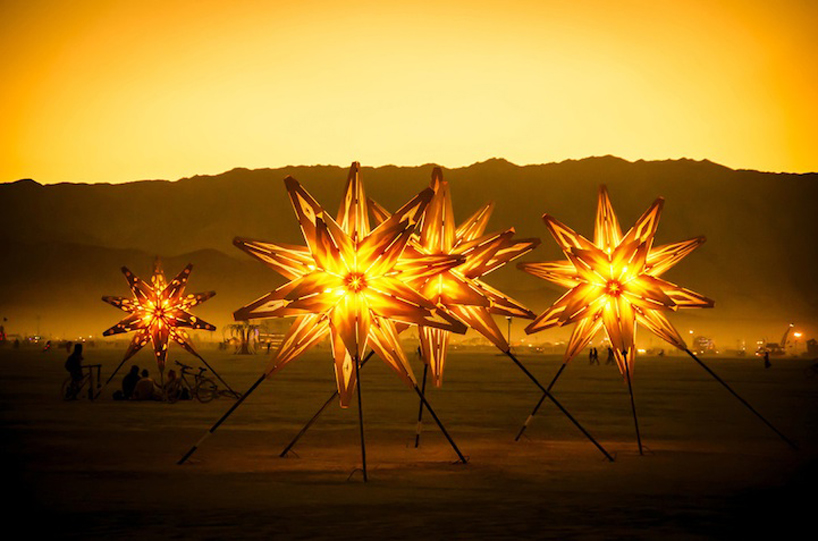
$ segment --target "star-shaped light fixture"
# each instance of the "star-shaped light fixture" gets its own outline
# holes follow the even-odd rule
[[[166,279],[158,257],[154,264],[154,271],[150,283],[142,280],[125,267],[121,268],[133,293],[133,299],[118,297],[105,296],[101,299],[130,314],[124,319],[104,332],[103,337],[132,331],[136,332],[124,356],[123,363],[151,341],[160,371],[164,370],[169,341],[173,340],[193,355],[200,357],[195,351],[185,328],[214,331],[215,327],[190,313],[190,309],[216,295],[213,291],[202,293],[185,295],[184,291],[193,265],[187,265],[169,284]]]
[[[715,302],[690,290],[678,286],[659,277],[705,241],[704,236],[654,248],[653,243],[664,201],[659,197],[624,236],[621,230],[604,184],[599,191],[593,243],[547,214],[542,217],[569,261],[517,264],[520,269],[570,289],[525,329],[528,334],[576,323],[564,357],[565,364],[579,353],[603,327],[612,346],[620,372],[629,379],[633,369],[635,335],[638,323],[679,349],[687,350],[684,340],[664,314],[682,308],[711,308]]]
[[[233,316],[238,320],[292,316],[296,318],[266,370],[267,376],[279,370],[326,336],[330,335],[341,407],[348,406],[356,386],[356,363],[360,362],[367,347],[371,347],[410,387],[416,387],[416,381],[399,341],[396,323],[411,324],[462,333],[467,327],[408,285],[418,276],[448,268],[458,261],[454,257],[430,257],[398,265],[408,241],[433,196],[433,190],[426,188],[390,217],[371,230],[359,163],[352,163],[337,220],[332,218],[294,178],[288,177],[285,183],[307,246],[301,247],[237,238],[233,243],[291,280],[284,285],[236,311]]]
[[[435,191],[421,224],[416,230],[402,259],[403,265],[432,256],[453,256],[458,259],[455,267],[438,269],[434,274],[417,275],[408,283],[426,298],[450,312],[458,319],[481,334],[505,353],[510,346],[497,326],[492,314],[533,319],[536,315],[521,304],[483,282],[480,278],[534,249],[540,243],[539,239],[513,239],[514,228],[493,234],[483,235],[493,209],[493,203],[487,203],[456,228],[448,182],[444,180],[441,169],[435,166],[432,173],[431,188]],[[420,324],[419,333],[423,358],[431,370],[433,381],[437,387],[441,387],[450,331]],[[389,219],[389,213],[371,199],[370,206],[376,219],[381,222]]]

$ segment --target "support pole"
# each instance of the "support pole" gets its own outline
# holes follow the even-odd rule
[[[692,358],[714,378],[722,385],[736,398],[772,430],[784,441],[794,449],[797,450],[798,446],[777,429],[745,400],[741,397],[723,380],[717,375],[704,363],[694,354],[688,349],[683,350]]]
[[[609,461],[614,462],[613,458],[582,426],[553,396],[546,388],[542,386],[539,382],[510,351],[505,351],[506,354],[526,375],[530,379],[541,389],[545,396],[555,404],[560,410],[604,455]]]
[[[466,464],[467,460],[463,455],[445,428],[439,419],[429,403],[417,385],[414,385],[414,389],[420,398],[422,404],[426,407],[440,429],[458,456],[461,463]]]
[[[544,393],[518,432],[515,438],[515,442],[519,440],[538,411],[546,399],[547,395]],[[564,362],[546,389],[549,393],[565,368],[567,364]]]
[[[259,378],[228,410],[202,437],[177,463],[178,465],[182,465],[197,449],[205,439],[215,432],[218,427],[240,406],[261,383],[266,378],[266,374],[262,374]]]
[[[235,392],[230,386],[207,362],[204,358],[197,353],[193,353],[218,379],[236,398],[239,398],[239,393]]]
[[[338,391],[336,390],[325,402],[307,423],[302,428],[288,445],[284,449],[279,456],[283,458],[286,457],[292,448],[314,423],[323,412],[338,396]]]
[[[364,483],[368,482],[367,474],[365,445],[364,432],[364,428],[362,410],[361,383],[359,374],[360,372],[360,361],[356,353],[356,356],[354,360],[356,369],[356,382],[357,388],[358,410],[361,443],[362,463],[362,468]]]
[[[638,423],[634,397],[632,387],[631,377],[629,367],[627,351],[623,351],[625,358],[625,368],[632,409],[633,417],[635,426],[638,445],[640,455],[643,455],[643,451],[640,432]]]
[[[422,430],[422,418],[424,405],[422,399],[419,403],[418,421],[417,422],[415,442],[415,448],[419,448],[419,443]],[[428,364],[424,364],[423,377],[422,379],[421,396],[424,397],[427,377],[428,368]]]
[[[289,452],[320,416],[323,412],[335,399],[339,393],[337,388],[326,401],[297,434],[279,455],[281,458],[286,457]],[[370,351],[361,364],[361,368],[367,363],[374,353],[374,351]]]
[[[99,388],[98,392],[94,395],[93,399],[97,399],[110,382],[115,376],[124,364],[128,359],[128,357],[124,357],[123,359],[105,383]]]

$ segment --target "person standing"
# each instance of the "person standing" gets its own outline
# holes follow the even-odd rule
[[[82,363],[83,359],[82,352],[83,348],[82,344],[75,344],[73,353],[70,354],[67,359],[64,366],[71,376],[72,381],[70,390],[67,398],[72,400],[77,398],[79,391],[82,378]]]

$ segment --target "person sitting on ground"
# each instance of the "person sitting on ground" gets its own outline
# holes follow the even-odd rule
[[[187,387],[183,385],[178,385],[181,383],[175,370],[171,369],[168,373],[168,377],[165,383],[165,391],[169,399],[182,400],[190,400],[191,398],[190,393]]]
[[[177,375],[175,370],[171,369],[167,374],[167,378],[164,383],[164,392],[167,396],[178,391],[179,390],[175,389],[177,382]]]
[[[131,400],[162,400],[161,391],[152,378],[150,378],[148,370],[146,369],[141,372],[141,379],[136,383]]]
[[[136,365],[132,365],[130,372],[126,374],[122,381],[122,399],[128,400],[132,398],[136,386],[140,378],[139,373],[139,367]]]

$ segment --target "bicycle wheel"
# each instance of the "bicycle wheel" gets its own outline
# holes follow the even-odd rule
[[[61,396],[62,400],[68,401],[76,398],[73,386],[72,384],[73,382],[72,378],[69,376],[63,383],[61,387]]]
[[[199,378],[194,394],[200,402],[205,403],[212,401],[218,394],[218,388],[214,381],[208,378]]]

